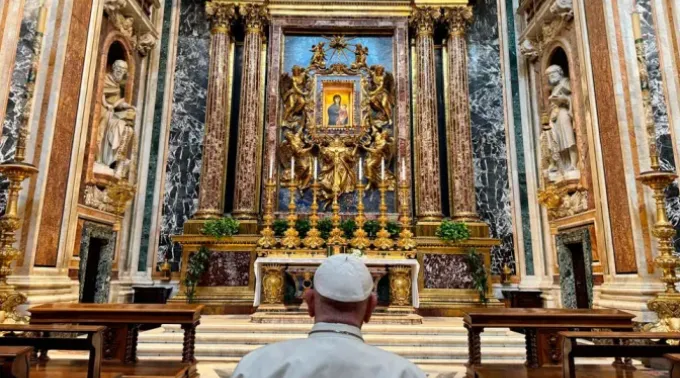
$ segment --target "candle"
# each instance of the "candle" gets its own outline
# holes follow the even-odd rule
[[[274,163],[274,155],[272,154],[270,161],[269,177],[270,181],[273,177]]]
[[[381,178],[384,182],[385,178],[385,159],[383,158],[381,162]]]
[[[361,183],[363,179],[363,158],[360,157],[359,166],[359,182]]]
[[[640,14],[637,8],[636,2],[635,0],[633,1],[632,22],[634,39],[637,43],[637,41],[642,39],[641,23]]]
[[[295,177],[295,158],[293,157],[291,157],[291,179],[294,179]]]
[[[317,158],[315,156],[314,161],[314,179],[316,182],[317,178],[318,162]]]
[[[406,173],[405,158],[402,157],[401,176],[402,181],[405,182],[406,180]]]

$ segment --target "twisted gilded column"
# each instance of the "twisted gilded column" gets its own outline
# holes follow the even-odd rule
[[[435,23],[440,17],[439,8],[423,7],[414,9],[409,21],[416,34],[414,67],[416,74],[415,83],[415,118],[416,122],[414,139],[415,143],[416,169],[416,213],[419,224],[441,221],[442,215],[441,202],[440,169],[438,139],[435,69],[433,36]]]
[[[239,118],[239,128],[236,169],[236,178],[234,200],[234,215],[237,219],[256,222],[259,207],[258,200],[260,175],[254,173],[260,171],[261,162],[260,157],[262,125],[262,110],[263,106],[261,66],[263,62],[261,50],[264,37],[264,29],[269,17],[267,7],[260,5],[247,4],[239,8],[244,20],[246,33],[244,42],[243,63],[243,73],[241,87]]]
[[[475,221],[479,220],[476,209],[471,131],[467,58],[467,46],[465,38],[466,26],[472,18],[472,8],[467,6],[444,8],[444,19],[449,33],[447,41],[448,57],[448,77],[447,81],[448,101],[448,113],[446,117],[447,147],[447,155],[450,169],[449,173],[449,187],[453,196],[451,204],[453,219],[461,221]]]
[[[206,14],[211,24],[210,59],[208,77],[208,86],[206,110],[206,120],[201,174],[199,188],[199,208],[193,218],[200,219],[209,219],[218,218],[223,215],[222,194],[225,179],[227,139],[228,134],[226,113],[227,109],[227,101],[230,87],[229,76],[230,26],[236,15],[236,8],[233,4],[215,0],[206,3]]]

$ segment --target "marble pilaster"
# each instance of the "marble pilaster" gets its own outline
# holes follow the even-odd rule
[[[262,81],[261,69],[262,59],[261,49],[264,37],[264,30],[268,17],[268,9],[261,5],[246,4],[239,9],[244,19],[246,32],[243,50],[243,70],[240,99],[238,140],[234,200],[234,217],[243,220],[256,220],[259,206],[259,196],[260,176],[252,173],[259,172],[262,163],[259,159],[261,146],[263,97],[261,95]]]
[[[430,7],[416,8],[410,18],[410,22],[415,31],[416,36],[414,69],[416,73],[416,78],[414,86],[416,104],[415,119],[416,124],[414,138],[415,142],[416,168],[415,172],[416,182],[416,214],[419,223],[438,221],[442,218],[440,177],[439,146],[437,130],[437,105],[434,48],[434,26],[440,15],[439,9]]]
[[[211,23],[210,55],[207,102],[206,107],[206,121],[203,151],[203,164],[200,178],[199,191],[199,205],[198,210],[194,217],[198,219],[207,219],[218,218],[223,214],[222,203],[222,191],[225,179],[227,138],[228,133],[226,112],[230,86],[228,74],[229,70],[229,53],[231,40],[230,31],[230,25],[236,15],[236,9],[234,4],[213,1],[206,3],[206,14]]]
[[[447,41],[448,55],[448,105],[450,114],[447,114],[447,154],[450,166],[449,185],[450,189],[454,194],[451,214],[454,219],[466,221],[472,221],[479,220],[476,209],[471,131],[468,72],[467,63],[467,44],[465,38],[466,27],[472,16],[472,11],[470,7],[454,7],[444,9],[444,16],[449,32]]]

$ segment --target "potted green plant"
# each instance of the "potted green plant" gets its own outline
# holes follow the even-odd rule
[[[390,234],[391,237],[394,238],[398,236],[401,230],[401,226],[398,222],[392,221],[388,221],[386,225],[386,229]]]
[[[187,303],[193,303],[196,291],[196,286],[200,280],[201,277],[205,271],[210,257],[210,252],[207,247],[203,246],[189,257],[185,277],[183,282],[185,290],[185,294],[187,299]]]
[[[299,219],[296,221],[296,225],[295,227],[299,234],[300,239],[301,238],[305,238],[306,237],[308,232],[311,228],[311,224],[309,220],[307,219]]]
[[[378,221],[376,220],[369,220],[364,223],[364,231],[369,235],[366,235],[370,238],[375,238],[377,233],[380,229],[380,225]]]
[[[225,237],[234,235],[238,233],[239,229],[239,222],[235,219],[231,217],[224,217],[224,218],[213,220],[208,220],[204,225],[201,231],[203,235],[211,236],[219,239]]]
[[[344,237],[350,239],[354,236],[354,231],[358,228],[356,222],[352,219],[347,219],[343,221],[342,220],[340,227],[340,228],[344,233]]]
[[[283,236],[285,232],[288,228],[288,224],[286,220],[284,219],[278,219],[273,222],[273,223],[272,227],[275,233],[275,236],[279,237],[283,237]]]
[[[479,253],[474,249],[468,249],[465,260],[469,267],[474,289],[478,291],[480,297],[480,301],[485,304],[488,302],[487,294],[488,288],[488,273],[484,263],[483,255]]]
[[[466,223],[460,222],[456,222],[449,220],[444,220],[438,227],[435,234],[438,237],[442,240],[453,243],[467,240],[471,237],[470,231]]]
[[[317,224],[317,229],[320,231],[320,235],[322,239],[327,240],[329,237],[330,233],[333,228],[333,226],[332,222],[330,218],[322,218]]]

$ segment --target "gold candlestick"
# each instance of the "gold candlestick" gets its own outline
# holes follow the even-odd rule
[[[378,219],[380,224],[381,228],[376,235],[377,237],[373,243],[375,247],[381,250],[388,250],[394,246],[394,242],[391,238],[391,234],[386,230],[387,224],[387,207],[385,199],[387,189],[388,185],[383,178],[381,182],[378,186],[380,194],[380,204],[379,208],[380,214]]]
[[[318,219],[319,221],[318,210],[317,196],[320,184],[315,180],[311,186],[312,188],[313,198],[311,208],[311,213],[309,218],[311,227],[306,236],[303,240],[305,246],[312,249],[316,249],[322,247],[324,243],[324,241],[319,230],[317,229]]]
[[[660,293],[647,304],[649,309],[657,313],[659,321],[647,327],[652,330],[662,332],[673,331],[680,331],[674,319],[680,318],[680,295],[675,286],[680,280],[676,274],[676,270],[680,263],[680,259],[673,254],[674,248],[673,238],[676,232],[672,225],[668,220],[665,205],[665,190],[678,176],[674,173],[655,170],[643,173],[638,177],[639,181],[653,190],[656,207],[656,222],[652,229],[652,233],[658,240],[659,255],[654,259],[655,265],[663,270],[661,281],[667,286],[665,292]]]
[[[417,245],[416,241],[413,238],[414,236],[411,230],[411,219],[409,215],[409,206],[407,201],[409,193],[409,184],[405,181],[399,184],[399,188],[401,195],[401,212],[400,221],[402,229],[399,235],[399,238],[396,245],[401,249],[406,250],[414,249]]]
[[[347,241],[344,237],[344,232],[340,228],[340,224],[341,218],[339,213],[340,207],[338,203],[338,191],[336,187],[334,190],[334,197],[332,207],[333,214],[331,218],[334,227],[330,234],[328,241],[328,245],[345,245]]]
[[[295,193],[297,190],[297,185],[294,177],[292,177],[288,185],[289,189],[290,197],[290,201],[288,206],[289,210],[289,215],[287,216],[288,224],[288,228],[284,234],[284,237],[282,241],[282,245],[287,248],[292,249],[297,248],[301,243],[298,232],[295,227],[297,219],[295,199]]]
[[[359,183],[356,188],[358,197],[357,209],[357,213],[356,220],[357,228],[354,232],[353,237],[349,243],[354,247],[362,250],[370,246],[370,241],[367,237],[367,234],[363,227],[366,221],[364,214],[364,206],[363,201],[365,186],[363,183]]]
[[[267,197],[263,219],[265,227],[261,231],[261,237],[258,241],[258,246],[267,249],[276,246],[277,240],[276,242],[275,233],[271,227],[273,224],[274,217],[273,212],[273,197],[276,186],[275,182],[271,177],[265,184],[265,190]]]
[[[39,171],[34,165],[24,162],[27,139],[29,135],[29,121],[34,102],[35,79],[37,75],[39,59],[41,55],[43,35],[45,30],[47,10],[44,4],[40,6],[36,33],[32,44],[33,56],[26,86],[26,98],[24,110],[21,117],[21,124],[19,128],[14,157],[12,160],[0,164],[0,174],[4,175],[9,181],[7,202],[4,215],[0,219],[0,308],[4,311],[0,312],[0,323],[28,323],[28,317],[22,316],[17,312],[17,306],[26,303],[27,297],[23,294],[16,291],[14,286],[7,283],[7,278],[12,272],[11,263],[21,255],[23,251],[13,247],[16,240],[16,232],[20,229],[22,219],[18,213],[18,201],[22,186],[22,182]]]

